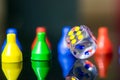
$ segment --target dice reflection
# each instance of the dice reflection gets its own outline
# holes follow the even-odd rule
[[[66,78],[66,80],[95,80],[96,76],[97,76],[97,72],[96,68],[90,61],[86,60],[76,60],[76,61],[73,67]]]

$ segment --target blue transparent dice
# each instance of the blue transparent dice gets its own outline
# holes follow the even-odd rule
[[[84,25],[80,25],[82,26],[76,26],[71,29],[68,33],[66,37],[67,46],[69,47],[74,57],[76,57],[78,59],[86,59],[90,57],[95,53],[96,49],[96,40],[94,36],[93,37],[92,33],[88,27]]]

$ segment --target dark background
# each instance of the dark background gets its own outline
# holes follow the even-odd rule
[[[59,1],[53,0],[34,0],[36,1],[32,0],[29,1],[25,0],[19,0],[21,1],[11,0],[13,1],[8,1],[8,11],[7,20],[7,24],[6,28],[9,27],[13,27],[17,28],[19,35],[19,40],[20,40],[23,47],[23,53],[27,53],[23,55],[26,57],[30,57],[30,50],[31,44],[34,39],[36,34],[35,35],[35,30],[37,26],[45,26],[47,30],[47,35],[50,41],[52,46],[53,52],[53,55],[56,55],[56,52],[54,52],[54,50],[56,51],[57,44],[58,41],[61,35],[61,30],[63,26],[68,25],[75,25],[80,24],[77,22],[76,11],[76,2],[72,0],[57,0]]]

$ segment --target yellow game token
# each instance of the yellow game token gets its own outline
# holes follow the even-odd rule
[[[72,35],[70,36],[70,40],[74,39],[74,37],[76,36]]]
[[[83,39],[83,35],[79,35],[78,37],[78,41],[79,40]]]
[[[75,31],[77,31],[81,28],[78,26],[77,26],[75,27]]]
[[[81,34],[81,31],[78,31],[76,34],[77,36]]]
[[[73,34],[73,31],[70,31],[68,34],[69,36]]]
[[[71,79],[72,80],[76,80],[73,76]]]
[[[76,39],[74,39],[70,42],[73,44],[77,43],[76,42]]]
[[[1,57],[2,57],[1,61],[7,63],[12,63],[19,62],[23,61],[22,51],[20,50],[16,42],[16,34],[12,33],[8,34],[7,35],[7,43],[2,53]]]

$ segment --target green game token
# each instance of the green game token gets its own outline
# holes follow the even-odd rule
[[[38,38],[36,43],[35,46],[32,51],[31,58],[33,60],[50,60],[51,58],[51,52],[47,44],[45,38],[46,40],[46,33],[44,32],[39,32],[41,33],[37,33],[37,38]]]

